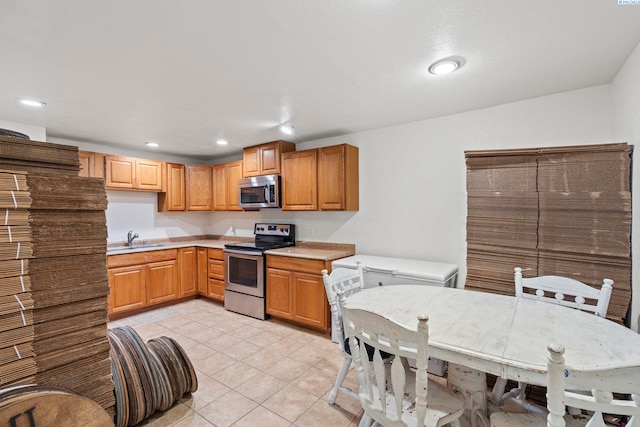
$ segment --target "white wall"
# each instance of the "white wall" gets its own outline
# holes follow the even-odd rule
[[[210,219],[211,213],[206,212],[172,213],[157,213],[157,193],[121,191],[107,191],[108,205],[106,216],[108,235],[108,243],[122,242],[126,241],[128,231],[132,230],[140,235],[138,242],[143,240],[200,235],[206,229]]]
[[[613,97],[612,109],[613,113],[612,128],[612,134],[618,140],[628,142],[635,145],[636,151],[640,142],[640,45],[638,45],[614,80],[612,86]],[[633,292],[632,301],[631,326],[636,331],[640,330],[640,260],[636,259],[633,263],[632,272],[632,288]],[[632,224],[632,253],[640,255],[640,226],[636,218],[640,219],[640,205],[637,195],[632,200],[633,219]],[[634,154],[632,187],[636,190],[640,188],[640,167],[638,159],[639,154],[637,150]]]

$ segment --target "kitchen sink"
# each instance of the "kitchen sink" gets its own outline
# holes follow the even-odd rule
[[[112,247],[107,249],[107,252],[113,252],[125,250],[132,250],[157,247],[165,246],[162,244],[159,243],[155,244],[143,244],[130,246],[126,246]]]

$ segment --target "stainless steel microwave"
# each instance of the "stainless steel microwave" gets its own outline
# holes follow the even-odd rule
[[[273,208],[280,207],[280,175],[265,175],[241,179],[238,181],[239,193],[239,207],[246,209]]]

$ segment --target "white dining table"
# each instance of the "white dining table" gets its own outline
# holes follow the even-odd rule
[[[455,375],[460,376],[459,366],[468,368],[469,377],[476,377],[471,389],[486,381],[485,372],[508,379],[546,386],[546,369],[547,345],[555,343],[565,346],[565,359],[568,367],[582,372],[619,369],[621,380],[630,388],[640,383],[640,335],[619,324],[592,314],[550,303],[495,294],[452,288],[410,285],[395,285],[366,289],[348,297],[346,307],[368,310],[389,318],[408,327],[416,328],[418,314],[427,314],[429,318],[429,355],[449,362],[449,376],[453,375],[451,366],[457,367]],[[472,405],[486,411],[486,394],[482,392],[475,394],[485,401]],[[581,384],[567,384],[578,388]]]

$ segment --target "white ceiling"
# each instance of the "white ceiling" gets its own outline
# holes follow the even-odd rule
[[[549,94],[609,83],[640,41],[640,5],[620,5],[614,0],[135,0],[0,0],[0,120],[46,127],[48,136],[143,150],[145,141],[157,141],[161,152],[208,159],[238,153],[242,147],[278,139],[297,142],[355,132],[476,109]],[[465,57],[465,66],[450,76],[427,75],[426,69],[434,60],[453,55]],[[46,101],[46,108],[37,112],[18,105],[15,98],[30,97]],[[296,126],[295,138],[280,135],[278,125],[289,120]],[[227,148],[215,145],[217,137],[230,140]]]

